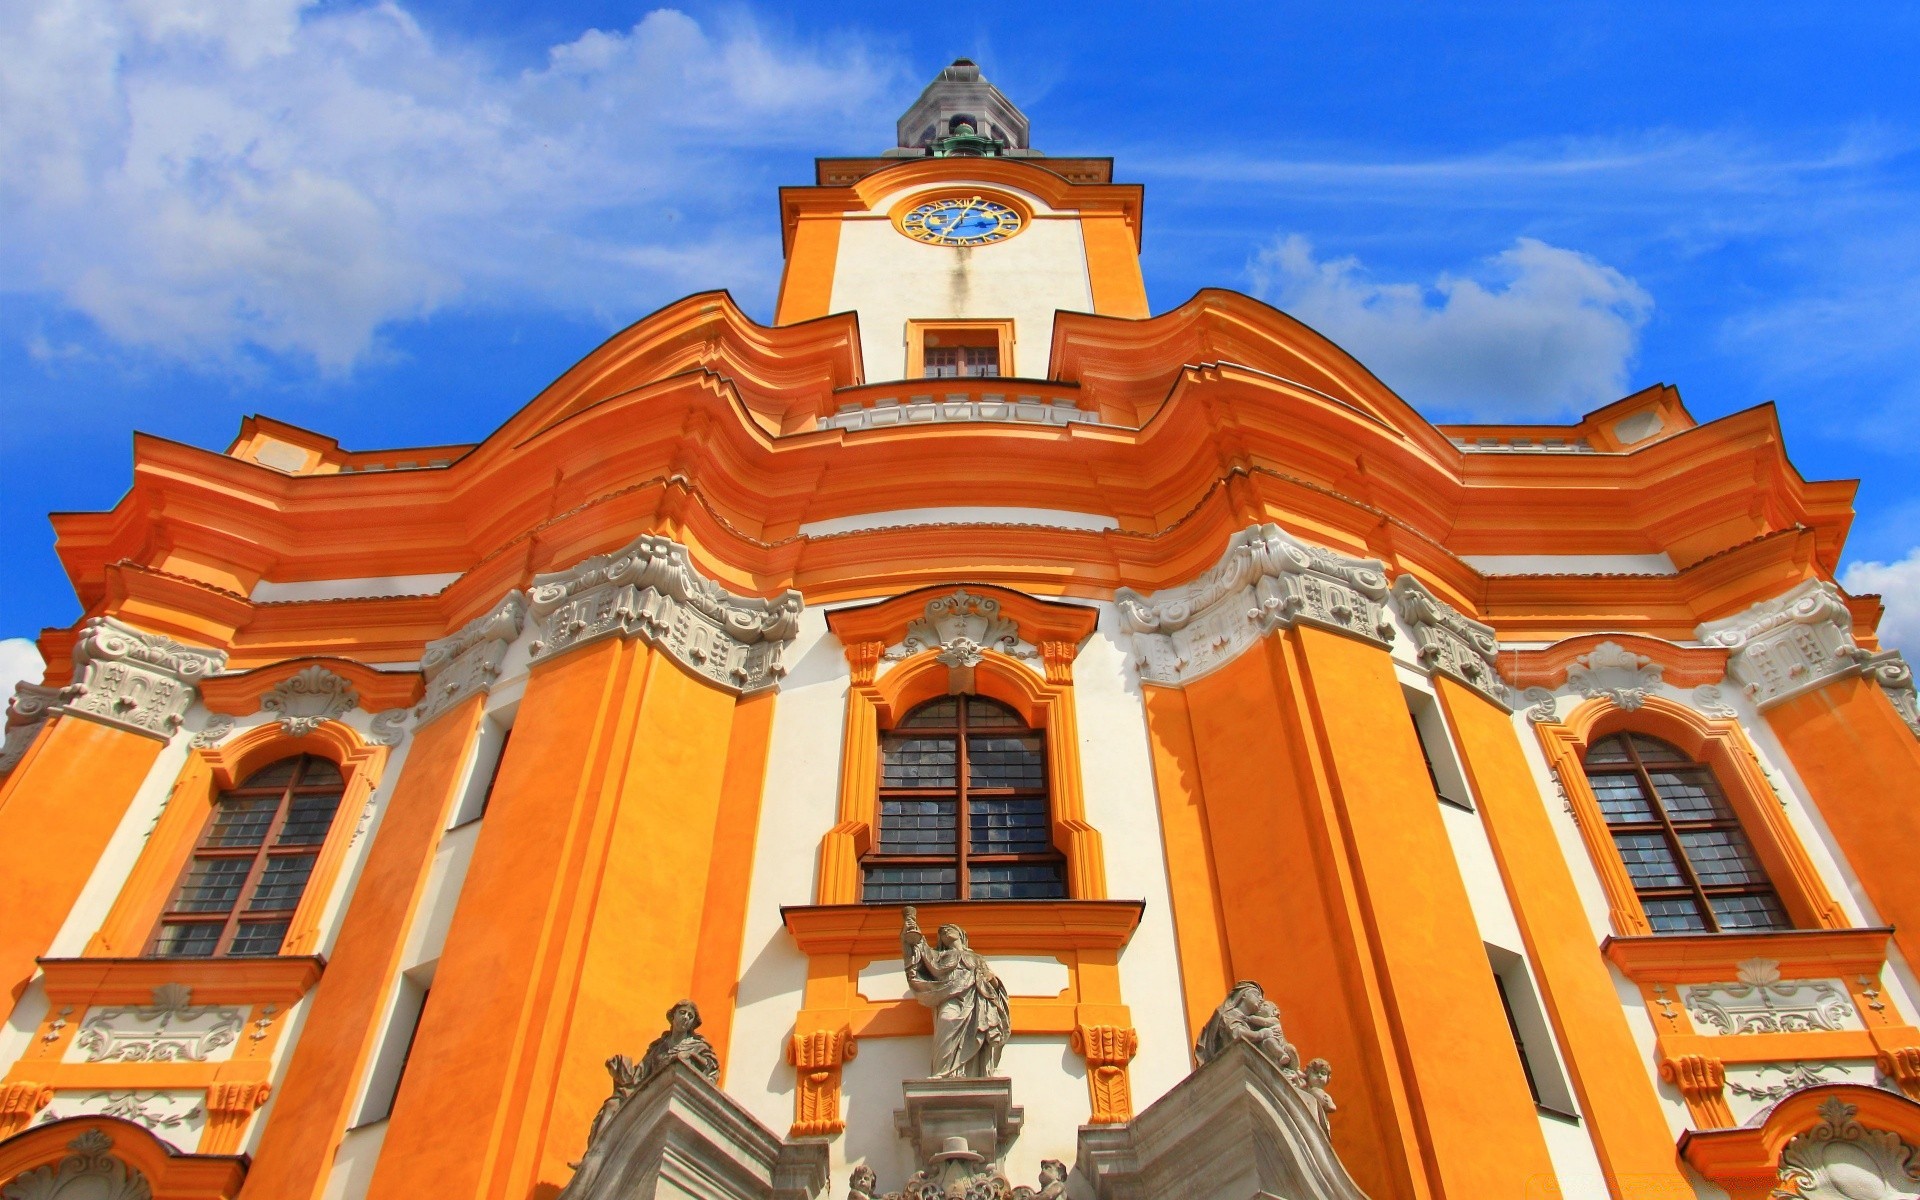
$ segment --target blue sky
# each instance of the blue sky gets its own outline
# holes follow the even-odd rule
[[[1920,651],[1920,644],[1920,93],[1920,9],[1872,5],[995,5],[633,6],[602,3],[15,0],[0,13],[0,513],[11,577],[0,593],[0,639],[79,615],[53,553],[47,510],[108,508],[127,487],[132,429],[219,449],[250,411],[330,432],[355,449],[479,439],[615,329],[688,292],[723,286],[764,319],[780,269],[775,187],[809,180],[814,155],[875,152],[890,144],[894,118],[945,61],[967,54],[1026,111],[1042,151],[1115,156],[1117,178],[1147,184],[1145,271],[1156,311],[1211,285],[1258,293],[1334,336],[1434,419],[1561,420],[1653,382],[1673,382],[1702,420],[1774,400],[1803,474],[1863,480],[1845,581],[1891,594],[1888,633]]]

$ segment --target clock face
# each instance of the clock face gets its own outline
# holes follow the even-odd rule
[[[1005,240],[1020,231],[1024,222],[1021,213],[1004,203],[978,196],[941,198],[917,205],[900,218],[900,229],[909,237],[933,245],[964,247],[983,245]]]

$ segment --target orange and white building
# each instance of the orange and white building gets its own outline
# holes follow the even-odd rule
[[[820,160],[815,181],[780,193],[786,268],[771,326],[712,291],[677,302],[613,336],[479,444],[369,451],[259,416],[222,452],[138,436],[130,490],[109,512],[56,514],[58,550],[87,615],[40,638],[49,674],[14,696],[0,771],[0,1197],[549,1200],[568,1184],[618,1051],[638,1055],[682,996],[697,1002],[727,1100],[779,1145],[812,1147],[828,1177],[778,1196],[841,1195],[859,1164],[897,1190],[916,1162],[894,1123],[903,1081],[926,1072],[930,1016],[907,995],[898,956],[901,903],[964,926],[1010,990],[1012,1035],[1000,1064],[1025,1117],[1004,1164],[1016,1182],[1061,1159],[1074,1197],[1129,1195],[1094,1154],[1194,1072],[1194,1041],[1236,980],[1259,981],[1303,1053],[1332,1063],[1331,1147],[1371,1200],[1912,1196],[1920,1180],[1920,721],[1909,667],[1875,639],[1880,602],[1835,586],[1855,485],[1801,478],[1765,405],[1702,425],[1661,385],[1561,426],[1434,426],[1331,341],[1255,299],[1218,289],[1152,314],[1138,261],[1145,197],[1102,160],[1036,154],[1018,110],[962,61],[929,87],[885,156]]]

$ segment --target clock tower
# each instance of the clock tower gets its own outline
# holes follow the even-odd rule
[[[775,323],[783,325],[849,312],[858,320],[865,377],[869,382],[949,375],[1047,378],[1055,313],[1066,311],[1135,318],[1149,315],[1139,258],[1142,188],[1112,182],[1110,158],[1049,158],[1028,145],[1028,119],[966,59],[943,70],[898,121],[898,145],[874,157],[818,159],[814,185],[781,190],[785,267]]]

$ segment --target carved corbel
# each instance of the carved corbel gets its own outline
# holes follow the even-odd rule
[[[1880,686],[1904,722],[1916,736],[1920,738],[1920,694],[1917,694],[1912,670],[1899,651],[1885,651],[1871,655],[1862,661],[1861,671],[1863,675]]]
[[[1133,1113],[1128,1066],[1138,1050],[1138,1033],[1131,1027],[1112,1025],[1076,1026],[1072,1036],[1072,1048],[1084,1058],[1087,1064],[1092,1124],[1122,1124],[1132,1119]]]
[[[857,1042],[845,1026],[835,1029],[793,1034],[787,1050],[787,1059],[796,1071],[798,1085],[795,1100],[795,1117],[789,1137],[832,1136],[841,1133],[846,1126],[841,1114],[841,1083],[843,1063],[857,1056]]]
[[[1730,650],[1727,672],[1757,706],[1763,709],[1857,671],[1866,655],[1852,639],[1852,615],[1833,583],[1811,579],[1774,600],[1757,603],[1741,614],[1701,624],[1695,632],[1705,644]]]
[[[17,683],[6,713],[4,744],[0,744],[0,776],[10,773],[23,757],[60,697],[61,689],[23,682]]]
[[[611,637],[638,637],[705,680],[741,695],[772,688],[788,671],[783,655],[798,634],[803,598],[792,588],[772,599],[737,596],[699,573],[693,566],[686,547],[668,538],[648,533],[612,554],[595,556],[568,570],[538,575],[529,591],[528,614],[539,630],[530,648],[536,662]]]
[[[197,682],[224,668],[227,656],[221,651],[189,646],[162,635],[145,632],[109,617],[96,617],[83,624],[73,650],[74,683],[61,692],[61,703],[51,711],[80,715],[121,729],[169,740],[181,726],[185,713],[197,697]]]
[[[850,669],[850,680],[853,686],[871,685],[875,680],[878,666],[886,649],[885,644],[877,640],[856,642],[845,647],[845,653]]]
[[[54,1095],[54,1088],[40,1083],[27,1081],[14,1081],[0,1085],[0,1140],[29,1126],[36,1114],[50,1104]]]
[[[271,1096],[271,1084],[264,1080],[217,1082],[209,1086],[206,1096],[206,1122],[198,1152],[205,1154],[222,1154],[238,1152],[247,1123]]]
[[[1469,618],[1439,598],[1411,575],[1401,575],[1392,586],[1393,604],[1410,629],[1419,658],[1431,668],[1469,686],[1505,708],[1511,708],[1511,690],[1497,670],[1498,642],[1493,628]]]
[[[1661,1079],[1673,1085],[1682,1093],[1695,1128],[1731,1128],[1736,1123],[1724,1096],[1725,1076],[1724,1065],[1720,1060],[1700,1055],[1684,1055],[1662,1060],[1659,1069]]]
[[[1041,643],[1040,652],[1045,672],[1046,681],[1051,684],[1072,685],[1072,667],[1079,648],[1076,643],[1049,640]]]
[[[1882,1076],[1895,1082],[1904,1094],[1911,1099],[1920,1100],[1920,1047],[1902,1046],[1882,1050],[1876,1057],[1876,1066]]]
[[[508,592],[501,601],[451,635],[427,643],[420,663],[426,680],[426,694],[415,710],[416,721],[422,726],[471,696],[488,691],[503,669],[506,651],[523,629],[526,610],[526,595],[517,589]]]

